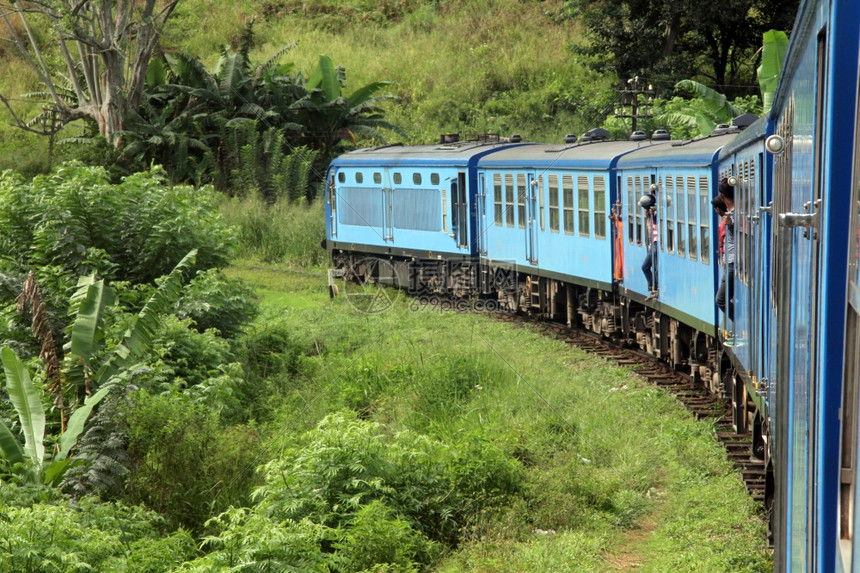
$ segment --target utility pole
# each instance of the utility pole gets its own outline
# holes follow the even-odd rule
[[[637,119],[643,119],[652,117],[652,107],[654,91],[651,84],[647,84],[647,90],[644,85],[640,86],[638,75],[628,80],[626,84],[622,89],[615,90],[621,95],[621,107],[614,110],[614,116],[623,119],[632,118],[632,131],[637,131]],[[641,102],[639,100],[639,94],[648,98]]]

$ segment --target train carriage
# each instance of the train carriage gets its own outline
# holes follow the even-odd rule
[[[639,198],[648,193],[652,185],[656,187],[659,245],[657,270],[658,298],[650,304],[664,313],[711,336],[715,335],[716,320],[714,299],[718,277],[715,234],[718,222],[710,202],[717,192],[719,149],[733,138],[734,134],[724,134],[637,151],[618,160],[618,175],[624,225],[624,276],[622,293],[634,300],[644,300],[649,293],[641,267],[651,241],[646,236],[646,213],[638,204]]]
[[[484,271],[492,275],[497,268],[516,269],[518,277],[525,277],[524,300],[516,301],[517,306],[539,309],[549,313],[579,304],[566,298],[589,287],[611,292],[613,287],[613,242],[609,217],[616,195],[616,181],[611,175],[619,156],[658,144],[647,141],[594,141],[560,145],[544,144],[502,151],[485,156],[479,162],[479,201],[480,225],[479,250]],[[579,288],[563,293],[559,289],[574,285]]]
[[[484,155],[520,142],[490,138],[465,141],[447,135],[439,144],[410,146],[396,145],[362,149],[345,154],[333,160],[327,175],[326,198],[326,241],[337,266],[365,278],[415,289],[424,288],[443,291],[450,287],[442,277],[446,277],[451,263],[457,263],[465,277],[458,277],[466,286],[473,281],[475,256],[475,215],[474,202],[477,160]],[[390,261],[383,271],[374,258],[379,257]]]

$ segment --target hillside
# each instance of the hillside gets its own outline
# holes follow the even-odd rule
[[[165,52],[186,52],[212,64],[225,44],[235,48],[244,27],[253,20],[256,41],[251,61],[262,62],[287,44],[297,43],[280,60],[295,63],[295,69],[307,75],[322,54],[347,69],[347,91],[374,81],[391,81],[390,92],[399,99],[388,104],[387,118],[407,132],[409,143],[435,140],[441,132],[519,134],[531,140],[560,140],[567,133],[579,133],[600,123],[612,81],[587,70],[570,48],[582,39],[580,31],[570,20],[558,23],[551,17],[565,4],[560,1],[481,0],[426,3],[414,0],[371,2],[358,0],[268,1],[187,0],[180,3],[163,36],[162,47]],[[10,128],[8,112],[0,110],[0,169],[12,167],[33,173],[47,164],[47,141]],[[7,72],[0,77],[0,92],[12,96],[39,90],[39,84],[6,41],[0,48],[0,63]],[[56,160],[81,152],[76,146],[60,146],[56,150]],[[76,135],[71,125],[58,138]],[[31,104],[31,114],[39,110],[38,104]]]

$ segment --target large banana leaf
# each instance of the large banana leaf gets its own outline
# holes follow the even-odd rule
[[[105,308],[113,304],[115,297],[114,291],[101,280],[96,280],[94,275],[79,278],[78,288],[69,301],[74,321],[68,331],[70,342],[66,345],[65,370],[66,382],[73,387],[80,389],[87,386],[87,373],[92,369],[91,364],[97,339],[100,337],[99,325],[102,319]]]
[[[6,425],[0,420],[0,451],[5,459],[13,465],[18,464],[23,464],[25,460],[23,450],[15,437]]]
[[[95,275],[79,278],[77,293],[73,295],[71,301],[73,305],[77,305],[75,312],[75,319],[71,329],[69,350],[72,354],[81,357],[87,362],[91,358],[96,339],[96,334],[105,309],[115,302],[115,294],[113,289],[106,285],[103,280],[95,280]]]
[[[708,109],[708,111],[714,114],[718,120],[728,120],[742,114],[742,110],[734,106],[726,99],[725,95],[720,93],[705,85],[693,80],[681,80],[675,86],[676,89],[689,91],[700,97]]]
[[[311,74],[306,85],[308,91],[318,88],[321,88],[326,97],[326,102],[331,102],[341,96],[341,90],[334,64],[330,57],[321,55],[318,65]]]
[[[107,383],[120,369],[130,364],[131,360],[143,354],[149,346],[163,314],[167,313],[172,305],[180,296],[185,277],[195,263],[197,251],[195,248],[185,256],[162,282],[140,312],[134,319],[132,325],[125,333],[122,341],[115,347],[113,352],[106,362],[100,367],[94,379],[97,388]]]
[[[763,107],[763,112],[766,113],[771,109],[788,44],[788,39],[784,31],[770,30],[763,34],[762,61],[757,73],[762,95]]]
[[[108,394],[112,387],[109,383],[103,387],[97,392],[88,398],[83,405],[76,409],[69,419],[65,433],[61,436],[60,443],[60,450],[55,457],[55,461],[61,461],[65,459],[72,448],[77,442],[78,437],[83,430],[85,422],[93,408]]]
[[[28,371],[12,349],[4,346],[0,351],[0,356],[6,376],[6,382],[7,392],[18,414],[25,440],[25,450],[32,463],[38,468],[43,464],[45,452],[43,441],[45,429],[45,413],[40,394],[32,382]]]

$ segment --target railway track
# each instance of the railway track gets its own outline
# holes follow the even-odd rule
[[[714,438],[723,445],[728,459],[733,463],[752,498],[765,507],[765,469],[763,460],[752,457],[751,435],[736,433],[732,424],[729,403],[715,397],[691,376],[674,370],[651,356],[638,350],[621,346],[587,331],[577,329],[527,316],[508,313],[500,313],[495,315],[500,320],[516,323],[528,322],[553,338],[564,341],[621,366],[627,366],[650,383],[669,392],[698,420],[713,420],[715,427]]]

